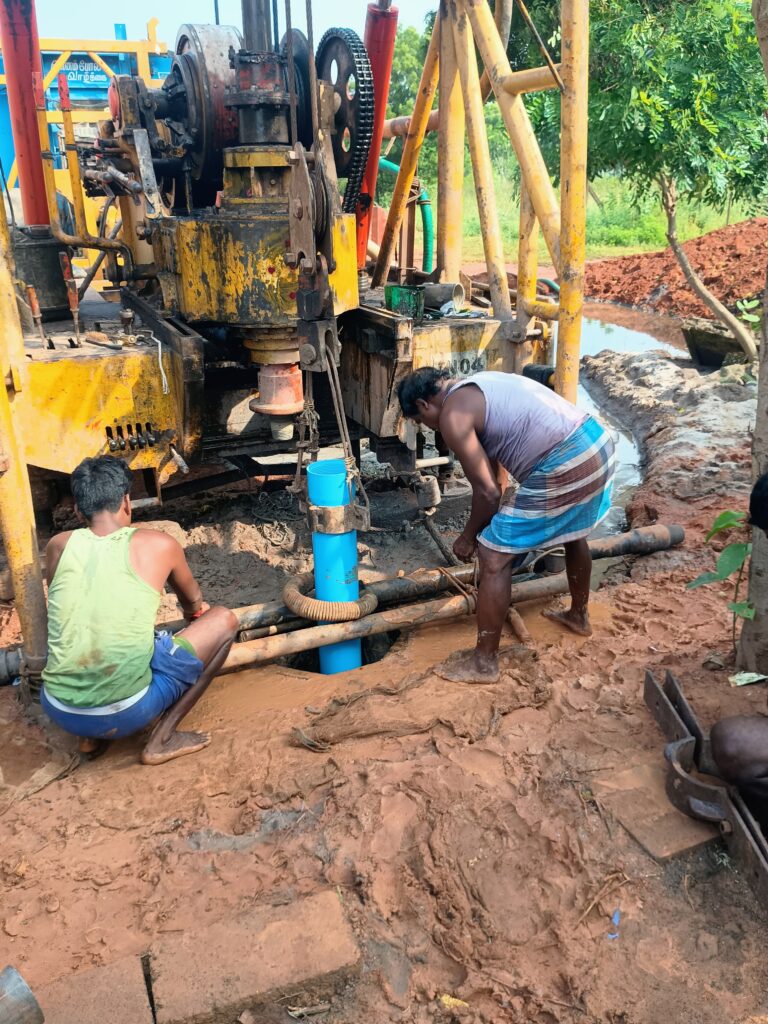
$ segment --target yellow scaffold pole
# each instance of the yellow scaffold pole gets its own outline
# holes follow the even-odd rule
[[[560,271],[560,213],[554,190],[521,95],[507,92],[506,83],[512,73],[508,59],[487,0],[463,0],[463,5],[471,22],[475,40],[496,96],[503,119],[521,169],[522,177],[529,191],[532,203],[555,268]]]
[[[555,387],[558,393],[571,402],[576,402],[578,382],[583,300],[586,232],[588,115],[589,0],[562,0],[562,77],[564,88],[561,99],[561,260],[559,268],[560,292]]]
[[[386,280],[393,257],[401,222],[408,200],[437,87],[439,74],[439,47],[441,19],[439,13],[435,20],[413,112],[411,116],[394,191],[371,284],[371,288],[378,288]]]
[[[494,316],[504,323],[513,319],[493,177],[478,70],[471,26],[464,12],[457,12],[457,19],[451,19],[456,57],[464,98],[467,135],[472,163],[480,225],[489,280],[489,286]],[[511,372],[514,363],[513,346],[507,334],[502,340],[503,368]]]
[[[448,0],[442,0],[441,8],[438,163],[437,265],[439,281],[458,282],[462,255],[465,117],[450,17],[447,12]]]
[[[6,220],[3,215],[0,219],[0,372],[2,379],[0,386],[0,530],[8,562],[23,639],[23,669],[30,674],[38,674],[45,665],[47,650],[47,612],[40,566],[31,491],[27,466],[13,425],[12,404],[23,385],[24,369],[23,341],[14,288],[9,234]]]

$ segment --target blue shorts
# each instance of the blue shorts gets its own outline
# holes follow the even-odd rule
[[[196,682],[203,670],[203,662],[185,648],[175,643],[172,635],[164,631],[155,634],[154,652],[150,665],[152,676],[149,685],[137,695],[104,708],[70,708],[57,699],[49,697],[44,688],[41,693],[41,705],[53,722],[62,729],[78,737],[100,739],[116,739],[126,737],[140,731],[175,703]]]

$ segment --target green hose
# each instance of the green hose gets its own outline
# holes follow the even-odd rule
[[[434,223],[430,198],[426,189],[422,188],[417,200],[421,213],[423,237],[422,272],[431,273],[433,269],[434,231]],[[400,167],[395,163],[383,157],[379,157],[379,168],[394,174],[399,173]]]
[[[536,280],[548,286],[555,294],[559,295],[560,291],[560,285],[551,279],[540,277]]]

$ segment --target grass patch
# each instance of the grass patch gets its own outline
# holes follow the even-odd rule
[[[632,204],[629,187],[618,178],[610,177],[593,182],[593,187],[602,204],[602,208],[590,197],[587,204],[587,259],[612,257],[666,248],[666,220],[656,195],[649,195],[639,206]],[[496,199],[505,256],[509,262],[516,262],[519,237],[519,205],[516,179],[496,173],[495,178]],[[701,205],[681,202],[678,211],[678,235],[684,241],[724,226],[726,222],[726,211],[715,211]],[[463,202],[464,260],[468,262],[483,261],[484,255],[473,180],[470,172],[465,179]],[[431,198],[435,220],[437,216],[437,182],[423,181]],[[730,212],[730,222],[734,223],[750,215],[735,203]],[[538,258],[542,264],[552,263],[541,235]],[[421,226],[417,219],[416,253],[421,253]]]

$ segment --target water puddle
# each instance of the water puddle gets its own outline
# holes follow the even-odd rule
[[[595,533],[596,536],[611,534],[625,530],[626,519],[624,509],[632,494],[641,481],[641,455],[633,436],[611,416],[598,407],[584,386],[580,383],[578,393],[578,405],[593,414],[607,427],[611,430],[616,448],[617,463],[613,494],[613,503],[610,513]],[[623,324],[616,324],[591,318],[584,318],[582,334],[582,355],[595,355],[606,350],[623,353],[661,350],[673,355],[682,355],[684,349],[649,333],[631,328]],[[652,319],[652,314],[642,314],[642,322],[645,327]]]

